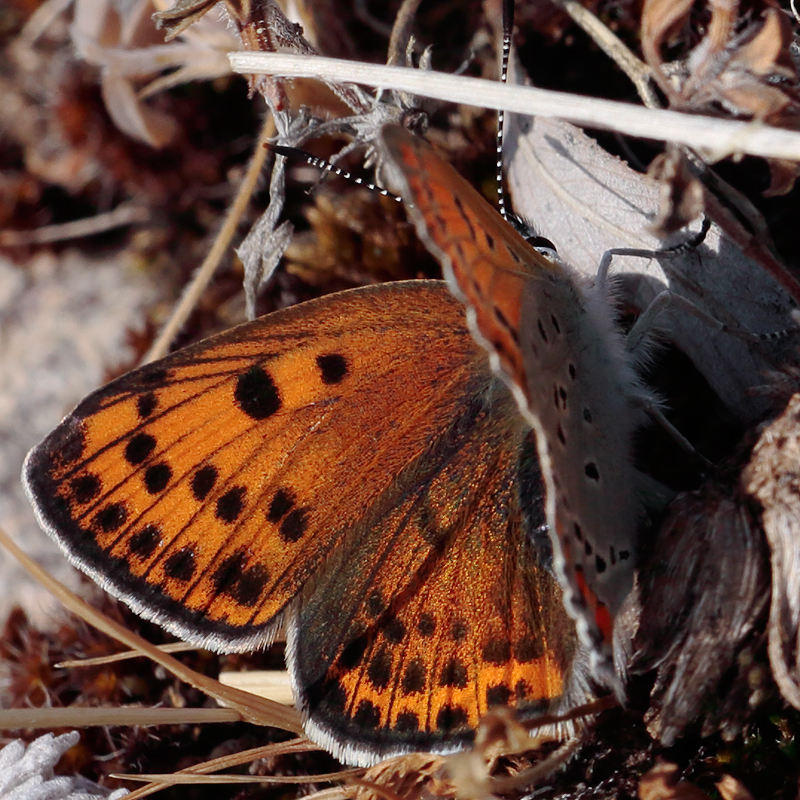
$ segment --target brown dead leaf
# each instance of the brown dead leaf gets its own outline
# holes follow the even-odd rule
[[[647,173],[661,185],[661,195],[658,215],[652,225],[653,231],[660,239],[664,239],[689,225],[704,212],[704,191],[702,185],[689,167],[683,148],[668,145],[665,153],[658,157],[651,163]]]
[[[444,763],[445,757],[426,753],[413,753],[406,755],[387,759],[368,769],[362,778],[352,782],[357,786],[354,796],[358,800],[419,800],[436,797],[452,797],[452,787],[440,774]]]
[[[796,708],[800,708],[800,394],[794,394],[783,413],[765,428],[754,449],[751,460],[742,477],[742,487],[762,506],[761,517],[771,551],[772,575],[772,589],[769,628],[769,653],[773,674],[785,699]]]
[[[709,3],[711,17],[706,34],[699,43],[680,60],[667,66],[662,59],[662,51],[672,33],[689,25],[692,3],[651,0],[643,8],[641,34],[643,55],[672,108],[718,115],[721,110],[734,117],[751,118],[777,126],[795,129],[800,125],[800,93],[798,89],[798,73],[791,55],[793,32],[789,18],[773,0],[762,0],[760,19],[748,8],[748,16],[739,18],[739,3],[735,0]],[[778,176],[772,183],[782,187],[795,177],[776,165]]]
[[[678,779],[679,770],[677,766],[659,759],[659,763],[645,774],[641,779],[639,786],[639,794],[640,800],[709,800],[708,796],[693,784]]]
[[[648,64],[660,67],[654,73],[661,79],[659,83],[666,82],[660,68],[663,63],[661,55],[662,49],[676,33],[686,25],[694,0],[645,0],[642,12],[640,34],[643,53]]]
[[[642,614],[634,643],[633,673],[657,668],[657,679],[652,691],[648,727],[652,735],[670,746],[688,724],[699,717],[704,708],[710,707],[703,733],[709,734],[719,727],[729,734],[736,731],[747,714],[751,674],[726,682],[725,694],[720,694],[720,682],[728,672],[737,667],[737,655],[764,622],[769,582],[768,554],[763,533],[745,497],[736,494],[729,481],[709,481],[701,490],[680,495],[670,505],[667,518],[659,530],[654,549],[642,568],[640,577]]]
[[[153,17],[156,21],[157,27],[165,30],[165,41],[169,42],[205,15],[209,10],[215,6],[218,0],[178,0],[169,10],[156,12]],[[244,16],[249,13],[249,1],[244,9],[239,4],[235,5],[225,4],[234,19]]]
[[[770,185],[762,194],[766,197],[782,196],[789,193],[793,187],[796,179],[800,173],[800,166],[797,162],[780,159],[769,159],[769,165],[771,178]]]
[[[730,775],[724,775],[721,780],[715,784],[723,800],[754,800],[753,796],[739,780]]]

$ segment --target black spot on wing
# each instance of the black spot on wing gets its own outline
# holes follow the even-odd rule
[[[73,479],[70,483],[70,490],[75,501],[82,506],[97,498],[101,492],[102,488],[102,483],[99,477],[92,473],[85,473]]]
[[[237,520],[244,508],[246,493],[246,488],[243,486],[238,486],[230,489],[223,494],[217,499],[215,511],[216,518],[224,523],[231,524]]]
[[[277,523],[287,514],[293,509],[296,502],[294,495],[290,490],[283,488],[279,488],[276,492],[270,504],[267,514],[267,520],[273,523]]]
[[[206,465],[202,467],[193,475],[191,483],[191,489],[193,496],[198,502],[204,500],[212,490],[218,478],[218,471],[213,465]]]
[[[296,508],[287,514],[283,519],[279,527],[279,534],[284,541],[292,543],[297,542],[305,534],[308,529],[308,511],[304,508]]]
[[[152,524],[148,524],[132,535],[128,543],[128,550],[135,556],[142,560],[147,560],[155,551],[161,543],[162,539],[162,532],[158,527]]]
[[[148,392],[148,393],[141,395],[137,398],[137,412],[140,419],[144,420],[151,416],[157,407],[158,403],[157,396],[152,392]]]
[[[327,385],[335,385],[340,383],[346,378],[349,373],[349,366],[346,358],[342,355],[338,353],[331,353],[317,356],[316,361],[320,374],[322,382]]]
[[[145,488],[149,494],[154,495],[164,491],[172,478],[172,470],[170,466],[164,462],[149,466],[145,471],[144,478]]]
[[[249,418],[256,420],[263,420],[273,415],[280,410],[282,403],[277,386],[271,376],[263,367],[254,366],[237,378],[234,393],[234,398],[237,405]]]
[[[108,505],[99,510],[94,519],[95,524],[103,533],[110,533],[116,531],[124,525],[128,515],[128,510],[124,503],[116,502]]]
[[[149,458],[155,448],[157,443],[155,437],[145,432],[141,432],[133,436],[127,443],[125,447],[124,454],[125,460],[132,466],[140,465]]]
[[[194,575],[196,568],[196,555],[191,547],[184,547],[168,556],[164,564],[164,573],[169,578],[181,582],[189,581]]]

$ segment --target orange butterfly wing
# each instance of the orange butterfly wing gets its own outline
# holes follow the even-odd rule
[[[314,585],[313,595],[292,614],[289,629],[289,662],[301,691],[301,706],[309,713],[315,737],[350,760],[360,762],[365,746],[384,755],[418,749],[455,750],[470,738],[481,716],[494,706],[513,706],[521,719],[566,708],[587,698],[572,623],[566,614],[556,580],[548,569],[550,546],[539,504],[527,519],[518,502],[521,474],[540,505],[541,489],[534,449],[523,430],[509,431],[504,417],[515,413],[512,398],[502,390],[488,402],[477,394],[440,434],[423,466],[414,465],[415,479],[389,513],[345,539]],[[329,599],[335,598],[341,613],[331,618]]]
[[[448,737],[468,736],[487,707],[503,701],[531,713],[559,703],[573,685],[574,635],[545,559],[527,538],[541,512],[533,499],[522,513],[519,480],[537,486],[536,462],[522,422],[505,387],[492,377],[485,355],[465,329],[463,308],[440,282],[415,281],[350,291],[282,311],[194,345],[120,378],[86,398],[27,459],[23,477],[41,523],[80,568],[138,612],[186,640],[224,652],[266,646],[289,608],[289,663],[312,737],[343,755],[366,764],[379,754],[423,747],[446,747]]]
[[[390,155],[384,167],[392,170],[394,158],[402,160],[405,168],[390,175],[390,185],[402,188],[400,192],[407,201],[408,212],[414,219],[423,239],[452,277],[448,279],[451,290],[468,304],[472,332],[498,359],[498,367],[519,386],[526,385],[526,370],[519,341],[519,332],[522,328],[523,300],[534,272],[540,281],[555,271],[552,263],[523,239],[452,166],[435,154],[427,143],[396,125],[382,129],[382,139]]]
[[[381,130],[389,184],[399,191],[422,240],[441,262],[450,287],[467,305],[467,317],[475,339],[487,348],[493,366],[507,381],[525,419],[535,431],[546,490],[547,518],[554,536],[555,570],[565,591],[565,600],[585,645],[590,650],[596,677],[623,694],[613,663],[614,621],[633,586],[638,527],[643,512],[638,491],[643,482],[632,461],[632,436],[643,419],[641,400],[649,396],[633,370],[607,298],[572,272],[568,265],[544,257],[518,234],[450,165],[443,161],[425,141],[391,124]]]

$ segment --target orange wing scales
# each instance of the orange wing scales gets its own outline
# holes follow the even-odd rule
[[[613,624],[633,586],[643,481],[633,462],[633,439],[646,402],[655,402],[637,376],[604,283],[587,281],[558,259],[545,258],[496,213],[486,201],[423,141],[397,126],[387,126],[382,133],[389,176],[405,201],[421,239],[440,260],[451,290],[466,303],[468,321],[477,340],[488,350],[493,366],[508,382],[524,418],[536,432],[537,447],[547,489],[547,517],[553,539],[554,566],[596,677],[622,697],[625,692],[614,668]]]
[[[419,143],[390,130],[383,132],[410,168],[404,175],[411,196],[422,199],[418,204],[424,208],[424,220],[418,221],[427,231],[436,248],[453,291],[464,299],[474,317],[473,331],[498,355],[502,371],[520,385],[524,385],[525,373],[518,337],[521,321],[523,291],[530,280],[533,266],[543,275],[554,272],[553,264],[533,249],[508,225],[502,236],[493,236],[488,232],[497,229],[498,215],[477,192],[463,180],[459,181],[459,197],[453,197],[449,165],[420,148]],[[413,216],[416,210],[412,207],[408,210]]]
[[[265,631],[335,546],[338,537],[389,493],[396,474],[408,463],[422,458],[431,441],[427,426],[455,415],[467,386],[487,387],[489,376],[475,377],[480,357],[463,328],[461,310],[437,284],[418,282],[385,291],[366,290],[311,304],[310,310],[290,310],[228,332],[119,379],[84,401],[29,457],[24,476],[42,522],[77,563],[142,613],[164,623],[176,634],[213,647],[242,650],[269,639]],[[428,372],[409,370],[406,353],[409,339],[438,361]],[[341,416],[354,419],[356,432],[372,430],[377,445],[367,448]],[[403,393],[429,404],[413,402],[398,416],[396,404]],[[358,327],[361,345],[353,347],[342,331]]]
[[[87,398],[27,459],[23,477],[41,523],[77,565],[137,611],[184,639],[225,652],[267,645],[279,620],[288,617],[289,663],[311,737],[347,760],[369,765],[381,756],[419,748],[452,749],[471,736],[481,715],[495,705],[510,705],[526,717],[585,698],[585,669],[575,658],[577,639],[541,545],[527,516],[541,504],[541,480],[528,443],[529,433],[506,388],[492,376],[485,354],[466,330],[463,308],[440,282],[414,282],[354,290],[285,310],[200,343],[118,379]],[[519,281],[511,268],[498,279],[481,271],[479,291],[493,291],[492,280]],[[468,232],[480,222],[466,214],[459,224]]]
[[[359,742],[369,740],[390,750],[404,744],[407,750],[437,742],[452,748],[471,735],[481,716],[491,707],[510,704],[525,718],[563,707],[581,695],[581,674],[572,672],[576,638],[554,577],[538,564],[521,515],[516,490],[503,491],[502,487],[516,486],[524,431],[517,425],[509,429],[503,418],[513,419],[511,399],[504,393],[501,407],[473,407],[467,440],[453,427],[443,441],[446,451],[430,458],[438,467],[432,474],[419,473],[403,504],[362,535],[352,553],[344,541],[337,561],[328,564],[315,585],[315,595],[294,614],[289,626],[290,662],[304,709],[315,710],[310,722],[321,736],[335,737],[344,718],[350,740],[346,756],[359,760]],[[341,620],[339,628],[316,597],[339,597]]]

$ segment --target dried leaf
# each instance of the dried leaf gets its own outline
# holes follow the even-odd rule
[[[735,664],[738,653],[763,619],[768,597],[769,576],[768,555],[763,534],[744,497],[737,495],[731,485],[710,481],[699,491],[679,495],[670,507],[651,554],[641,571],[641,597],[642,613],[634,644],[636,653],[632,670],[640,673],[657,667],[659,673],[653,690],[649,726],[651,733],[670,746],[686,725],[696,719],[704,708],[710,706],[708,727],[735,727],[738,720],[725,720],[729,714],[744,716],[748,704],[740,702],[741,684],[727,690],[737,701],[727,703],[718,693],[720,680]]]
[[[658,764],[642,776],[639,786],[639,796],[641,800],[709,800],[708,796],[692,783],[678,780],[679,771],[677,765],[660,760]]]
[[[652,225],[653,232],[661,239],[677,232],[689,225],[704,212],[704,191],[700,182],[690,169],[683,148],[668,146],[666,152],[651,163],[648,174],[660,183],[661,189],[658,215]]]
[[[764,13],[764,21],[760,30],[750,42],[738,49],[731,61],[731,66],[745,69],[755,75],[762,76],[779,76],[796,83],[798,76],[789,49],[793,40],[792,26],[787,17],[778,8],[767,8]]]
[[[109,114],[118,128],[130,136],[143,142],[156,149],[164,147],[172,141],[177,131],[177,124],[171,117],[153,108],[149,108],[140,102],[132,85],[126,78],[110,68],[104,72],[101,85],[103,99]]]
[[[720,781],[715,784],[723,800],[754,800],[753,796],[739,780],[730,775],[724,775]]]
[[[179,0],[166,11],[157,12],[152,16],[156,21],[157,27],[166,30],[165,41],[169,42],[201,18],[216,4],[217,0]]]
[[[794,183],[800,173],[800,166],[797,162],[780,159],[772,159],[767,163],[769,164],[771,180],[769,188],[762,193],[766,197],[781,196],[789,193],[794,185]]]
[[[412,753],[407,755],[385,760],[367,770],[363,778],[353,782],[357,785],[355,796],[356,800],[388,800],[388,798],[403,798],[403,800],[418,800],[418,798],[443,797],[453,797],[452,789],[443,778],[438,776],[446,758],[442,756],[425,753]]]
[[[750,463],[742,476],[742,485],[762,506],[762,522],[771,550],[772,576],[772,593],[769,626],[769,653],[773,674],[785,699],[800,709],[800,394],[794,394],[784,412],[765,429],[754,449]]]
[[[796,91],[798,76],[791,57],[792,31],[789,21],[780,9],[768,1],[761,20],[751,22],[737,34],[739,3],[732,0],[711,3],[712,16],[706,34],[700,43],[687,54],[680,70],[670,69],[673,81],[667,80],[660,51],[666,36],[687,18],[687,10],[681,5],[656,0],[645,4],[642,23],[642,46],[645,57],[672,107],[717,114],[720,105],[732,115],[749,117],[788,127],[796,127],[800,101]]]
[[[575,126],[558,120],[508,115],[509,127],[504,156],[508,169],[508,179],[516,211],[531,222],[535,230],[555,242],[561,256],[588,278],[593,278],[604,252],[620,247],[660,250],[664,245],[650,229],[659,212],[661,186],[652,178],[634,171],[620,159],[611,155]],[[707,191],[704,202],[713,224],[701,247],[671,258],[645,259],[616,257],[611,274],[626,277],[623,299],[642,311],[659,291],[665,288],[684,297],[721,322],[762,334],[794,328],[790,313],[796,304],[768,269],[781,276],[790,285],[795,279],[779,264],[757,238],[747,232]],[[796,341],[789,337],[753,346],[729,335],[711,330],[708,325],[679,312],[663,315],[667,336],[690,358],[728,408],[743,422],[755,422],[769,409],[768,400],[751,396],[751,388],[761,384],[764,371],[797,361]],[[672,241],[683,241],[701,225],[699,220]]]
[[[693,0],[646,0],[643,7],[641,22],[641,33],[642,49],[648,64],[655,69],[657,74],[661,74],[660,66],[664,63],[661,57],[661,47],[686,23],[693,4]]]

